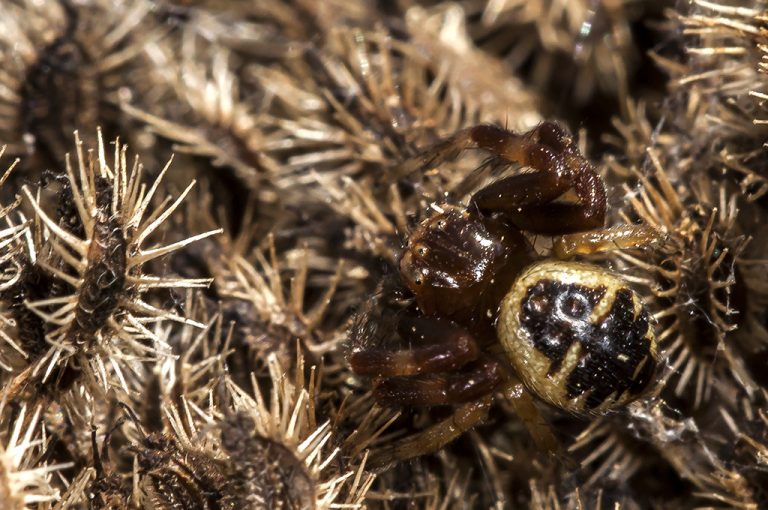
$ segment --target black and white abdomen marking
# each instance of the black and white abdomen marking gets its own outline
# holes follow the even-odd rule
[[[639,296],[619,277],[596,266],[557,261],[539,263],[528,268],[516,281],[502,302],[497,327],[499,338],[522,381],[543,399],[570,412],[591,413],[623,405],[638,397],[653,379],[657,363],[657,345],[649,313]]]

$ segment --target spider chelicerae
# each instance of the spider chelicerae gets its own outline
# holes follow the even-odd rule
[[[411,347],[399,349],[359,346],[350,354],[350,365],[357,374],[372,377],[376,401],[387,406],[456,406],[450,417],[381,451],[377,462],[383,464],[433,452],[483,420],[497,391],[507,396],[537,442],[551,449],[553,440],[542,426],[530,393],[553,406],[575,414],[596,414],[625,405],[640,396],[653,381],[657,362],[657,347],[651,316],[642,301],[624,279],[598,266],[566,260],[577,254],[645,246],[659,237],[655,231],[642,225],[620,225],[605,229],[606,195],[604,183],[568,133],[556,123],[546,121],[525,134],[517,134],[495,126],[481,125],[463,130],[421,155],[425,165],[431,165],[471,147],[487,150],[496,158],[532,169],[494,182],[473,194],[467,206],[434,204],[435,213],[415,228],[409,236],[399,264],[399,278],[416,305],[398,316],[397,333]],[[524,233],[553,236],[553,248],[549,258],[538,257]]]

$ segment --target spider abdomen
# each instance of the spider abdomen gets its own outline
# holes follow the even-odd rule
[[[552,261],[532,265],[522,273],[502,302],[497,326],[498,336],[518,374],[525,384],[544,400],[556,406],[575,413],[594,413],[623,405],[639,397],[653,379],[657,363],[657,345],[649,312],[638,295],[619,277],[596,266],[572,262]]]

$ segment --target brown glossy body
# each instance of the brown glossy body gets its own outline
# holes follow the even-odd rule
[[[528,167],[532,170],[498,180],[475,193],[467,207],[437,205],[435,214],[412,231],[400,261],[400,279],[414,296],[419,316],[400,319],[399,335],[414,347],[405,350],[363,349],[353,353],[349,360],[355,373],[375,377],[374,396],[385,405],[425,406],[459,404],[452,419],[383,452],[380,463],[421,455],[452,439],[484,417],[490,404],[489,395],[503,383],[513,384],[519,376],[538,396],[570,412],[587,412],[622,404],[635,397],[649,384],[655,367],[655,347],[650,349],[647,314],[636,295],[629,290],[632,303],[640,303],[631,310],[623,304],[613,316],[588,316],[581,324],[596,328],[594,334],[583,338],[599,338],[617,346],[608,350],[608,356],[621,358],[627,367],[617,378],[595,378],[585,372],[602,370],[606,362],[579,366],[578,353],[598,352],[586,343],[570,342],[565,348],[574,364],[568,366],[588,387],[559,390],[558,383],[539,385],[535,378],[551,378],[557,359],[547,357],[548,344],[560,338],[577,338],[567,331],[569,323],[559,321],[553,330],[540,329],[525,344],[542,353],[538,365],[516,358],[515,343],[523,328],[512,330],[499,323],[499,310],[517,284],[517,278],[536,258],[523,232],[563,236],[555,241],[555,254],[589,253],[615,248],[614,239],[623,247],[642,246],[655,238],[655,232],[641,226],[623,226],[601,231],[606,213],[606,194],[601,178],[577,149],[571,137],[555,123],[544,123],[526,134],[516,134],[494,126],[481,125],[464,130],[438,145],[422,161],[432,166],[442,157],[473,146],[485,149],[501,159]],[[590,309],[617,310],[609,306],[624,293],[599,291],[601,277],[615,283],[617,279],[597,266],[585,266],[585,284],[573,295],[580,300],[588,300],[590,295],[600,295]],[[533,405],[517,405],[531,424],[536,421]],[[643,328],[629,345],[621,342],[631,328]],[[639,341],[649,356],[634,356]],[[524,297],[513,304],[519,310],[530,304]],[[638,373],[629,364],[642,361],[646,364]],[[571,191],[576,200],[565,201],[562,196]],[[499,356],[499,339],[508,357]],[[510,321],[510,306],[506,306],[504,321]],[[555,313],[556,308],[544,308],[541,313]],[[568,373],[557,380],[566,386]],[[560,299],[553,290],[547,299]],[[594,359],[607,360],[607,356],[595,354]],[[573,267],[564,264],[564,276]],[[557,392],[565,397],[539,393]],[[525,282],[533,288],[541,282]],[[607,334],[597,332],[608,325]],[[568,350],[576,344],[582,351]]]
[[[403,283],[416,296],[419,308],[426,315],[444,317],[470,328],[478,321],[492,323],[501,297],[505,294],[516,273],[533,259],[531,249],[525,237],[517,230],[493,218],[484,218],[479,214],[466,209],[449,206],[422,224],[412,234],[400,260],[400,273]]]

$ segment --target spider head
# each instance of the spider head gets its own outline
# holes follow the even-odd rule
[[[506,290],[505,280],[517,272],[508,265],[517,265],[518,260],[527,260],[528,252],[527,243],[522,235],[489,218],[485,218],[467,209],[444,205],[438,214],[432,216],[417,227],[409,237],[400,262],[400,274],[405,286],[412,291],[422,312],[429,315],[440,315],[461,320],[465,316],[484,304],[488,297],[497,294],[491,290],[501,285]],[[498,298],[493,305],[494,316],[498,303]]]

